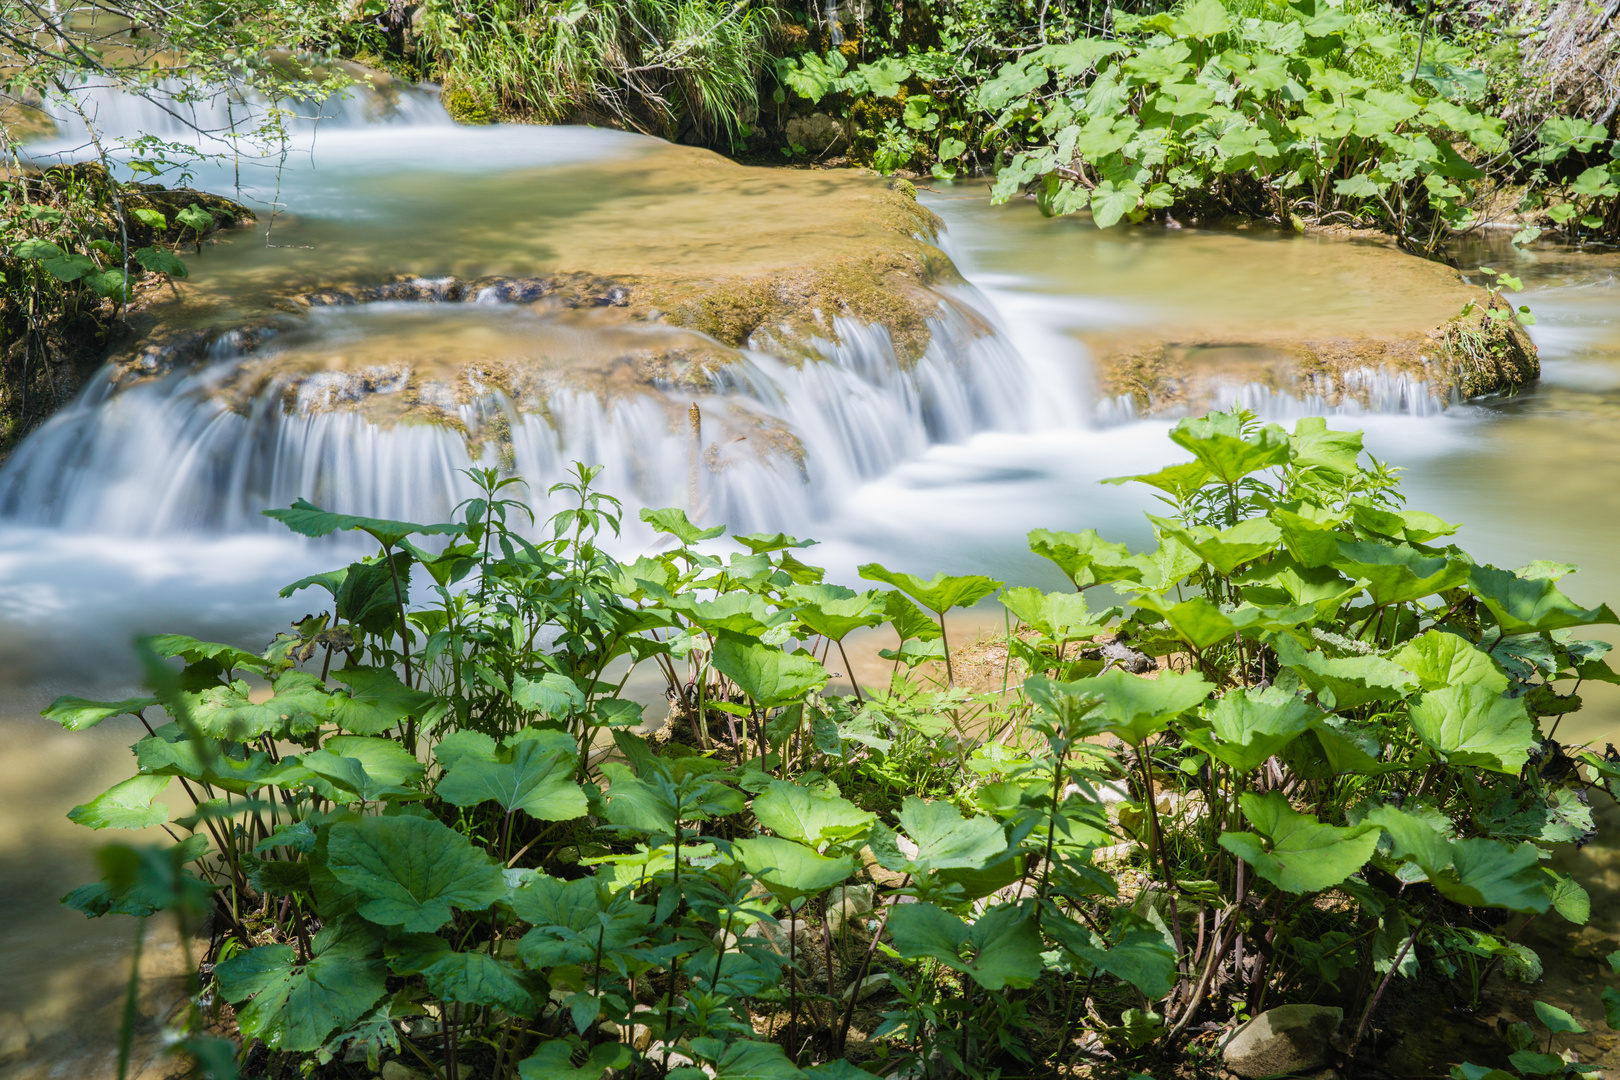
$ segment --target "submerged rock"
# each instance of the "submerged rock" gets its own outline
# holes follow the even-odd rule
[[[1306,1073],[1325,1065],[1330,1039],[1343,1020],[1343,1009],[1303,1004],[1291,1004],[1267,1010],[1238,1029],[1223,1051],[1223,1061],[1227,1069],[1246,1080],[1258,1080],[1265,1077]]]

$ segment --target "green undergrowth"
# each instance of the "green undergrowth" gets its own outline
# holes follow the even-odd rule
[[[622,563],[602,547],[620,528],[620,506],[592,488],[593,468],[548,492],[556,515],[534,528],[517,479],[475,472],[481,492],[440,525],[340,516],[304,502],[268,514],[308,538],[355,530],[377,541],[377,554],[287,586],[314,610],[260,653],[172,634],[141,641],[151,695],[112,703],[62,697],[45,714],[72,730],[131,713],[144,725],[133,776],[70,813],[88,828],[165,828],[171,843],[106,848],[107,877],[65,898],[85,915],[172,913],[208,941],[172,1045],[197,1055],[216,1080],[278,1060],[311,1076],[369,1075],[392,1057],[441,1078],[703,1077],[1042,1076],[1100,1065],[1161,1077],[1212,1060],[1209,1029],[1290,1001],[1343,1006],[1341,1065],[1363,1068],[1378,1006],[1423,981],[1473,1003],[1497,980],[1537,981],[1543,959],[1516,938],[1530,917],[1588,921],[1586,892],[1545,862],[1551,850],[1595,839],[1592,799],[1620,787],[1620,760],[1556,738],[1584,683],[1620,681],[1581,626],[1620,622],[1565,595],[1566,564],[1494,568],[1451,543],[1457,526],[1403,505],[1395,470],[1362,454],[1360,436],[1301,419],[1292,433],[1236,413],[1180,422],[1170,435],[1193,459],[1138,478],[1166,501],[1146,553],[1082,532],[1034,531],[1028,540],[1074,587],[1049,593],[976,575],[918,577],[870,563],[864,593],[826,582],[798,538],[698,528],[679,510],[642,511],[665,549]],[[976,692],[958,684],[945,613],[993,598],[1008,612],[1003,684]],[[889,683],[832,693],[850,635],[885,627]],[[671,712],[661,731],[624,691],[632,666],[660,673]],[[1091,607],[1103,586],[1121,603]]]

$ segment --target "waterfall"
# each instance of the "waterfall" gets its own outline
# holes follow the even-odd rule
[[[461,469],[496,465],[524,476],[535,500],[577,460],[604,466],[603,487],[632,505],[678,505],[739,530],[813,530],[849,492],[940,443],[961,442],[980,430],[1029,431],[1039,412],[1031,405],[1045,392],[1022,356],[987,326],[969,291],[959,291],[939,304],[928,351],[912,365],[901,364],[884,329],[841,318],[831,320],[835,336],[812,341],[819,358],[794,364],[759,350],[741,350],[737,362],[720,367],[700,390],[656,384],[612,399],[567,385],[550,389],[538,409],[497,390],[460,402],[440,385],[440,409],[448,422],[377,423],[352,407],[351,376],[321,373],[305,378],[278,375],[244,402],[224,391],[247,358],[224,336],[199,368],[120,388],[110,368],[83,395],[23,442],[0,473],[0,515],[13,524],[145,536],[198,531],[230,533],[270,528],[258,511],[303,497],[344,512],[416,520],[442,520],[472,488]],[[369,396],[397,394],[405,384],[404,374],[366,372]],[[694,402],[705,420],[703,438],[695,445],[686,418]],[[698,505],[689,505],[693,455],[698,458]]]

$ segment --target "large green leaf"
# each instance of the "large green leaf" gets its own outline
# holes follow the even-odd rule
[[[596,963],[599,951],[604,957],[640,942],[653,924],[650,907],[635,904],[627,891],[605,898],[594,878],[565,881],[541,875],[511,893],[508,901],[519,918],[533,927],[519,942],[519,953],[530,969]]]
[[[864,579],[892,584],[927,609],[939,614],[956,607],[971,606],[1001,587],[1002,583],[981,575],[950,576],[940,573],[926,581],[914,575],[891,571],[874,562],[858,567],[859,575]]]
[[[1379,827],[1369,823],[1349,828],[1322,824],[1315,816],[1295,811],[1281,792],[1273,791],[1260,795],[1246,792],[1239,800],[1245,814],[1259,834],[1226,831],[1218,839],[1219,844],[1251,865],[1261,876],[1286,891],[1299,893],[1319,891],[1339,884],[1362,867],[1378,847]],[[1269,845],[1261,844],[1261,835],[1269,839]]]
[[[429,993],[439,1000],[458,1002],[465,1005],[498,1007],[515,1016],[532,1016],[536,1010],[535,998],[520,971],[510,962],[495,958],[484,951],[470,952],[451,951],[446,943],[445,953],[420,969]]]
[[[261,1040],[274,1051],[305,1052],[319,1049],[333,1032],[356,1022],[385,993],[386,968],[376,938],[364,929],[341,923],[321,930],[311,940],[312,957],[307,964],[298,964],[292,945],[265,945],[238,954],[214,968],[222,996],[237,1005],[236,1018],[243,1035]]]
[[[1276,424],[1269,424],[1248,435],[1243,434],[1241,417],[1236,412],[1212,414],[1203,418],[1185,418],[1169,433],[1172,441],[1192,452],[1216,480],[1231,484],[1256,471],[1287,462],[1291,451],[1287,433]]]
[[[1392,855],[1399,860],[1407,860],[1416,864],[1431,881],[1452,865],[1451,839],[1441,830],[1449,828],[1450,820],[1434,811],[1424,813],[1385,805],[1370,811],[1365,820],[1385,830],[1390,835]]]
[[[1456,902],[1470,906],[1487,906],[1522,912],[1544,912],[1552,903],[1547,879],[1540,866],[1540,853],[1533,843],[1526,841],[1517,846],[1485,838],[1472,838],[1452,843],[1452,867],[1430,879],[1441,892]]]
[[[332,677],[350,688],[347,692],[340,691],[329,695],[333,721],[342,728],[357,735],[378,735],[412,717],[421,718],[436,702],[432,695],[405,686],[391,668],[351,667],[334,672]]]
[[[1359,431],[1345,431],[1329,430],[1324,417],[1305,417],[1297,421],[1293,434],[1289,436],[1293,462],[1296,467],[1315,469],[1340,477],[1347,477],[1355,475],[1363,445],[1363,433]]]
[[[1219,532],[1205,527],[1184,527],[1175,520],[1148,515],[1161,534],[1174,537],[1223,575],[1230,575],[1239,566],[1267,555],[1279,546],[1282,536],[1280,528],[1267,518],[1252,518]]]
[[[1316,695],[1324,708],[1345,710],[1373,701],[1399,701],[1416,688],[1416,681],[1410,673],[1396,664],[1377,656],[1359,656],[1331,658],[1319,651],[1307,649],[1287,634],[1281,634],[1272,642],[1283,664],[1295,672]]]
[[[471,806],[494,800],[506,811],[520,810],[540,820],[561,821],[582,817],[588,812],[587,799],[582,789],[574,781],[576,758],[571,746],[564,750],[548,742],[525,740],[511,748],[510,760],[502,761],[471,754],[460,757],[435,789],[439,797],[456,806]]]
[[[54,700],[42,713],[44,717],[57,723],[67,730],[76,731],[92,727],[111,717],[126,714],[134,715],[157,704],[157,699],[150,697],[131,698],[115,702],[101,702],[70,696],[61,696]]]
[[[1204,716],[1209,726],[1186,732],[1187,740],[1239,773],[1245,774],[1257,768],[1302,734],[1324,714],[1299,697],[1274,687],[1259,690],[1242,688],[1231,690],[1206,709]]]
[[[168,820],[168,806],[154,800],[167,789],[171,778],[165,775],[137,775],[115,785],[86,804],[74,807],[67,816],[72,822],[93,829],[111,828],[138,829],[160,824]]]
[[[1042,972],[1042,941],[1032,913],[1015,904],[1002,904],[991,908],[970,927],[930,902],[896,906],[889,917],[888,927],[896,951],[905,959],[931,958],[968,975],[986,989],[995,992],[1011,987],[1030,987]],[[968,948],[973,955],[966,959],[962,954]]]
[[[281,522],[294,533],[315,538],[324,537],[336,531],[363,530],[386,547],[393,547],[408,535],[458,535],[466,531],[466,525],[451,523],[424,525],[392,520],[340,514],[323,510],[304,499],[297,499],[290,508],[264,510],[263,514]]]
[[[332,701],[328,691],[314,674],[291,669],[277,677],[273,685],[273,696],[261,702],[253,702],[249,685],[241,679],[185,696],[194,720],[203,735],[230,741],[244,742],[266,735],[278,738],[315,731],[330,721]]]
[[[783,1049],[778,1044],[748,1039],[737,1039],[725,1044],[724,1050],[714,1057],[714,1080],[801,1080],[806,1074],[789,1061]],[[692,1046],[699,1046],[695,1039]]]
[[[1185,501],[1191,494],[1210,480],[1210,470],[1200,462],[1195,461],[1171,465],[1155,473],[1104,478],[1101,483],[1116,485],[1134,481],[1143,483],[1170,494],[1177,502]]]
[[[1095,715],[1102,729],[1118,736],[1133,747],[1168,726],[1170,720],[1205,700],[1215,687],[1196,673],[1180,673],[1168,670],[1161,671],[1157,678],[1150,679],[1128,673],[1117,667],[1080,684],[1086,693],[1100,696],[1102,701]]]
[[[1520,578],[1512,572],[1485,566],[1474,566],[1470,572],[1468,584],[1499,622],[1504,633],[1510,635],[1597,624],[1613,624],[1620,621],[1606,604],[1590,609],[1580,607],[1557,589],[1553,581],[1543,577]]]
[[[1481,685],[1457,685],[1420,695],[1410,708],[1411,725],[1427,746],[1453,765],[1482,768],[1512,774],[1521,772],[1536,734],[1522,698],[1507,698]]]
[[[864,835],[876,816],[862,810],[844,798],[781,780],[774,780],[753,801],[752,810],[761,824],[779,836],[817,847],[823,843],[846,841]]]
[[[1062,592],[1044,593],[1034,587],[1005,588],[998,599],[1015,618],[1048,637],[1064,643],[1092,638],[1107,630],[1109,616],[1118,609],[1093,614],[1082,593]]]
[[[833,584],[795,585],[788,593],[788,599],[795,605],[795,618],[813,633],[838,641],[857,629],[877,625],[886,619],[884,596],[876,590],[861,593]]]
[[[1048,914],[1042,921],[1043,929],[1067,949],[1098,969],[1132,984],[1150,999],[1156,1000],[1168,994],[1174,985],[1177,965],[1176,952],[1163,931],[1126,907],[1113,912],[1106,943],[1093,932],[1070,919]]]
[[[1171,33],[1178,37],[1190,37],[1201,40],[1217,36],[1228,31],[1233,26],[1225,6],[1218,0],[1194,0],[1184,6],[1172,24]]]
[[[982,815],[964,819],[952,803],[943,801],[929,803],[911,795],[904,800],[898,818],[898,823],[918,849],[915,864],[924,864],[933,870],[979,870],[1008,853],[1009,846],[1003,827],[992,818]]]
[[[226,671],[242,668],[262,673],[269,670],[269,663],[259,655],[228,645],[203,641],[183,634],[160,634],[141,639],[159,656],[180,658],[189,666],[211,661]]]
[[[1338,543],[1340,557],[1332,562],[1333,567],[1351,577],[1366,580],[1366,588],[1375,604],[1379,606],[1411,602],[1452,589],[1468,579],[1470,567],[1466,562],[1449,560],[1442,556],[1428,556],[1407,545],[1390,546],[1369,541],[1345,542]]]
[[[484,910],[506,893],[505,882],[497,863],[459,834],[435,820],[412,816],[365,818],[332,826],[327,848],[327,865],[331,875],[360,894],[359,913],[379,925],[401,927],[410,932],[432,932],[449,921],[453,909]]]
[[[1069,580],[1079,585],[1104,584],[1120,580],[1137,581],[1141,579],[1142,569],[1132,562],[1132,556],[1126,545],[1104,541],[1093,528],[1077,533],[1037,529],[1028,534],[1028,545],[1031,551],[1055,563]]]
[[[806,845],[778,837],[756,837],[735,842],[746,870],[766,884],[777,895],[790,900],[824,891],[847,880],[854,873],[854,865],[849,858],[842,856],[832,858],[820,855]]]
[[[809,655],[785,653],[781,648],[723,630],[717,637],[713,654],[713,665],[763,708],[780,707],[801,699],[804,695],[825,685],[830,676],[824,667]]]
[[[364,801],[374,801],[395,795],[411,793],[424,771],[423,765],[396,742],[388,739],[358,736],[339,736],[327,740],[324,747],[298,757],[298,764],[330,783],[338,786]],[[351,802],[339,792],[320,789],[324,796],[339,802]]]
[[[616,1042],[604,1042],[593,1048],[584,1065],[577,1068],[571,1064],[573,1048],[568,1041],[554,1040],[540,1044],[535,1053],[518,1064],[521,1080],[600,1080],[607,1071],[622,1069],[630,1063],[632,1052],[629,1046]]]
[[[1460,636],[1432,629],[1409,641],[1390,656],[1391,660],[1416,676],[1422,690],[1433,691],[1456,685],[1474,685],[1499,695],[1509,686],[1507,677],[1490,656]]]

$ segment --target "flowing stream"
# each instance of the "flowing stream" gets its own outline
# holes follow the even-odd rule
[[[466,493],[458,470],[476,462],[514,467],[540,492],[576,458],[607,465],[602,482],[632,506],[684,504],[705,521],[821,538],[812,554],[846,582],[870,558],[915,573],[983,571],[1016,583],[1059,584],[1022,544],[1029,528],[1092,528],[1143,547],[1148,494],[1095,481],[1181,458],[1165,437],[1171,418],[1147,418],[1095,391],[1088,356],[1124,335],[1177,331],[1234,345],[1201,358],[1220,394],[1276,419],[1333,411],[1338,425],[1363,427],[1373,453],[1409,469],[1409,504],[1467,524],[1458,540],[1479,556],[1509,567],[1540,557],[1586,566],[1570,590],[1580,602],[1620,601],[1620,565],[1612,557],[1620,504],[1620,254],[1487,244],[1465,256],[1524,276],[1544,368],[1541,382],[1511,399],[1441,402],[1423,385],[1368,372],[1364,397],[1330,410],[1322,399],[1253,381],[1252,342],[1437,324],[1456,312],[1425,289],[1409,258],[1376,244],[1265,232],[1142,227],[1100,232],[1084,221],[1043,219],[1029,202],[992,208],[980,183],[922,192],[947,227],[940,241],[968,282],[941,290],[928,352],[905,365],[885,332],[828,314],[812,359],[774,354],[768,342],[733,351],[701,378],[626,380],[622,357],[640,350],[717,349],[692,333],[504,302],[499,290],[442,301],[316,307],[251,350],[228,328],[264,319],[266,297],[365,279],[519,279],[565,270],[705,276],[718,266],[739,274],[835,257],[860,236],[825,208],[873,181],[837,174],[741,168],[700,152],[614,132],[565,128],[457,128],[419,91],[393,88],[304,123],[285,162],[222,160],[197,168],[195,187],[243,196],[262,220],[191,257],[194,279],[172,323],[219,331],[198,362],[130,386],[99,378],[0,467],[0,677],[7,689],[0,738],[8,765],[0,822],[0,1077],[54,1077],[108,1070],[131,925],[119,918],[88,923],[53,902],[92,873],[93,837],[61,817],[121,774],[134,733],[114,722],[91,734],[63,735],[35,715],[56,693],[111,694],[130,684],[129,638],[162,629],[257,643],[301,612],[275,588],[343,557],[279,534],[257,511],[304,496],[341,511],[437,520]],[[1595,1019],[1599,957],[1620,943],[1620,857],[1590,847],[1567,860],[1594,895],[1591,927],[1535,927],[1551,961],[1544,996]],[[1593,687],[1571,733],[1601,743],[1620,734],[1620,697]],[[713,466],[694,484],[687,408],[700,404]],[[109,96],[100,120],[125,131],[152,128],[152,115]],[[173,945],[152,963],[155,980],[182,963]],[[498,384],[479,374],[516,367],[529,379]],[[47,151],[71,152],[83,139],[69,128]],[[1590,1052],[1619,1064],[1612,1038]],[[652,541],[628,527],[627,554]],[[218,102],[201,119],[223,126]]]

